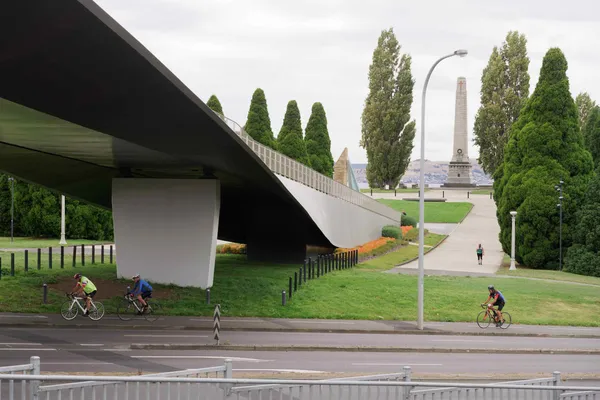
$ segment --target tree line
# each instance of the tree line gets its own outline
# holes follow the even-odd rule
[[[568,63],[564,53],[558,48],[550,48],[544,56],[538,82],[533,93],[529,96],[529,58],[527,54],[525,35],[510,31],[501,47],[494,47],[481,79],[481,105],[476,116],[474,127],[474,140],[480,149],[479,161],[486,172],[494,177],[494,198],[497,205],[497,217],[501,229],[500,238],[504,251],[509,254],[511,246],[511,211],[517,211],[516,246],[516,261],[531,268],[558,269],[560,253],[560,202],[557,187],[563,181],[562,213],[562,242],[565,271],[600,277],[600,205],[597,200],[600,196],[600,109],[587,93],[581,93],[573,100],[567,75]]]
[[[55,238],[60,237],[61,207],[60,195],[42,187],[15,179],[13,182],[14,186],[14,229],[13,233],[15,237]],[[67,238],[74,239],[103,240],[113,240],[113,224],[111,212],[79,201],[67,198],[65,210],[65,229]],[[10,236],[12,191],[8,175],[0,173],[0,236]]]
[[[305,165],[326,176],[333,178],[334,161],[331,152],[331,142],[328,130],[326,114],[323,106],[319,101],[313,104],[310,117],[304,132],[302,128],[301,117],[297,102],[293,100],[288,102],[282,126],[276,139],[271,127],[265,92],[259,88],[253,93],[244,129],[254,140],[283,154]],[[223,107],[214,93],[208,100],[207,105],[214,111],[224,116]]]

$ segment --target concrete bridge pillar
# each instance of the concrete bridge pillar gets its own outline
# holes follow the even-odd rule
[[[138,273],[144,278],[152,282],[206,288],[211,287],[213,282],[220,208],[220,182],[216,180],[114,178],[112,185],[112,199],[115,241],[118,250],[117,273],[119,277],[128,278]]]

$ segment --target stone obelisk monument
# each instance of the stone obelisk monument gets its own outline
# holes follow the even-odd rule
[[[469,159],[468,152],[467,117],[467,101],[466,78],[460,76],[457,81],[455,108],[455,116],[452,160],[450,161],[447,182],[442,186],[447,187],[473,187],[471,171],[472,167]]]

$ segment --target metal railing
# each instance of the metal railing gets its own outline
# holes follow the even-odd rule
[[[272,172],[290,179],[312,188],[326,194],[351,203],[358,206],[391,219],[396,222],[400,222],[400,213],[385,205],[347,186],[319,173],[308,167],[252,139],[238,123],[228,118],[216,113],[243,141],[263,162]]]
[[[83,381],[110,382],[113,391],[109,392],[104,384],[101,396],[94,391],[69,392],[68,399],[87,400],[94,400],[111,398],[115,400],[121,399],[172,400],[188,400],[197,398],[230,400],[235,399],[246,399],[250,400],[272,398],[272,392],[257,393],[242,393],[234,388],[243,385],[278,385],[294,388],[286,393],[282,391],[277,393],[279,398],[304,400],[305,399],[358,399],[362,400],[377,399],[425,400],[432,399],[509,399],[513,400],[570,399],[580,398],[600,400],[600,389],[596,387],[520,385],[510,384],[453,384],[454,388],[465,389],[458,395],[426,394],[416,393],[422,388],[446,388],[448,383],[389,381],[324,380],[231,379],[217,378],[194,378],[143,376],[97,376],[31,375],[0,375],[0,382],[9,379],[22,380],[31,388],[27,393],[23,390],[21,400],[38,399],[39,392],[34,389],[36,382]],[[18,397],[9,395],[7,400],[18,400]],[[60,393],[57,398],[62,400]]]
[[[16,377],[18,376],[33,375],[40,375],[40,358],[37,356],[31,356],[29,364],[10,366],[4,367],[0,367],[0,376],[5,377],[0,379],[0,398],[3,398],[3,390],[6,390],[9,399],[16,399],[20,397],[23,400],[30,399],[34,400],[38,398],[32,395],[37,393],[39,385],[39,381],[31,380],[28,386],[26,381]],[[20,385],[15,385],[16,381],[20,383]]]

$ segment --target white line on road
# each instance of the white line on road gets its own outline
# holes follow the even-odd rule
[[[288,322],[292,324],[295,323],[312,323],[319,324],[317,323],[325,324],[340,325],[344,324],[347,325],[351,325],[355,324],[354,322],[340,321],[339,322],[334,320],[328,321],[312,321],[309,320],[305,321],[290,321]]]
[[[104,344],[87,343],[82,343],[79,345],[84,346],[93,347],[97,347],[104,346]]]
[[[233,371],[253,371],[274,372],[279,372],[298,373],[326,373],[326,371],[307,370],[285,369],[233,369]]]
[[[33,316],[25,315],[0,315],[0,318],[37,318],[46,319],[49,317],[45,316],[37,316],[31,315]]]
[[[405,363],[352,363],[352,365],[357,366],[404,366],[408,365],[413,366],[441,366],[444,364],[425,364]]]
[[[249,322],[264,323],[265,321],[261,319],[233,319],[229,320],[225,319],[221,319],[221,323],[226,322]],[[191,321],[209,322],[212,323],[213,321],[212,319],[192,318],[188,319]]]
[[[43,362],[42,360],[41,364],[44,365],[114,365],[113,363],[105,362]]]
[[[466,339],[433,339],[430,341],[435,342],[459,342],[478,343],[493,343],[494,341],[490,340],[486,340]]]
[[[165,335],[145,334],[127,334],[123,336],[126,337],[154,337],[161,338],[159,337],[170,338],[206,338],[210,336],[206,335]]]
[[[232,361],[243,362],[271,362],[275,360],[267,360],[250,358],[236,357],[214,356],[130,356],[133,358],[148,358],[153,359],[151,358],[164,359],[231,359]]]
[[[132,351],[131,349],[123,348],[112,348],[110,349],[102,349],[105,351],[109,351],[124,352],[128,352]]]
[[[5,345],[9,346],[13,345],[28,346],[40,346],[43,344],[39,343],[0,343],[0,345]]]
[[[0,351],[56,351],[56,349],[52,348],[0,348]]]

